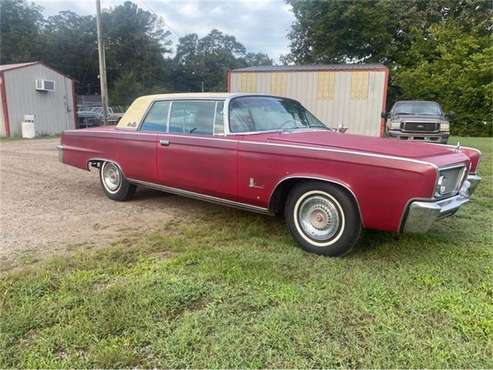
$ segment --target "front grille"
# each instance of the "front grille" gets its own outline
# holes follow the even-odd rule
[[[427,122],[404,122],[402,126],[403,131],[420,132],[434,132],[439,130],[439,123]]]

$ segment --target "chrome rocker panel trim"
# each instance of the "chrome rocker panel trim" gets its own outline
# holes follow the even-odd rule
[[[267,208],[252,205],[220,198],[190,191],[166,186],[149,182],[128,178],[127,180],[135,185],[139,185],[157,190],[166,192],[190,198],[209,202],[211,203],[223,205],[239,209],[272,216],[275,214]]]
[[[481,180],[481,177],[477,175],[469,175],[460,190],[458,194],[452,197],[436,201],[414,201],[410,203],[407,209],[407,214],[401,230],[406,233],[425,233],[430,229],[434,221],[446,217],[454,215],[461,206],[469,201],[472,194]]]

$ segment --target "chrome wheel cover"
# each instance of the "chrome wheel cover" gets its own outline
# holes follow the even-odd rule
[[[306,198],[300,203],[297,216],[299,225],[305,234],[311,238],[318,241],[323,241],[331,239],[337,232],[340,226],[340,216],[335,204],[328,198],[321,195],[313,195]]]
[[[327,192],[322,190],[310,190],[300,196],[295,203],[292,216],[296,230],[302,239],[315,247],[328,247],[338,242],[343,235],[346,228],[346,220],[345,213],[340,203],[334,196]]]
[[[121,185],[122,181],[122,177],[121,173],[119,169],[115,164],[110,162],[105,162],[101,170],[101,175],[102,181],[105,187],[108,191],[112,193],[116,193],[119,189]]]

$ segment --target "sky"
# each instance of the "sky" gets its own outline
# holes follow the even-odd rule
[[[287,36],[294,18],[289,5],[282,0],[131,0],[140,7],[157,14],[163,18],[171,33],[171,37],[175,46],[179,37],[192,33],[196,33],[200,36],[204,36],[211,30],[215,28],[225,33],[232,35],[250,51],[267,53],[275,62],[279,62],[279,56],[289,52],[289,42]],[[32,0],[37,4],[43,7],[45,15],[53,15],[63,10],[71,10],[82,15],[95,14],[95,0]],[[101,5],[103,9],[115,6],[124,2],[124,0],[101,0]]]

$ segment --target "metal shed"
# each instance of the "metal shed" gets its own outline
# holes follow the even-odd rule
[[[66,129],[75,128],[76,116],[76,101],[74,80],[40,62],[32,62],[4,65],[0,65],[0,137],[21,136],[21,124],[25,115],[34,115],[36,135],[49,135],[59,133]]]
[[[350,133],[374,136],[383,136],[385,123],[380,114],[385,111],[386,106],[388,79],[389,72],[388,68],[380,64],[343,64],[341,65],[304,65],[247,67],[228,71],[228,92],[260,93],[286,97],[298,100],[309,110],[330,127],[336,127],[342,124]]]

